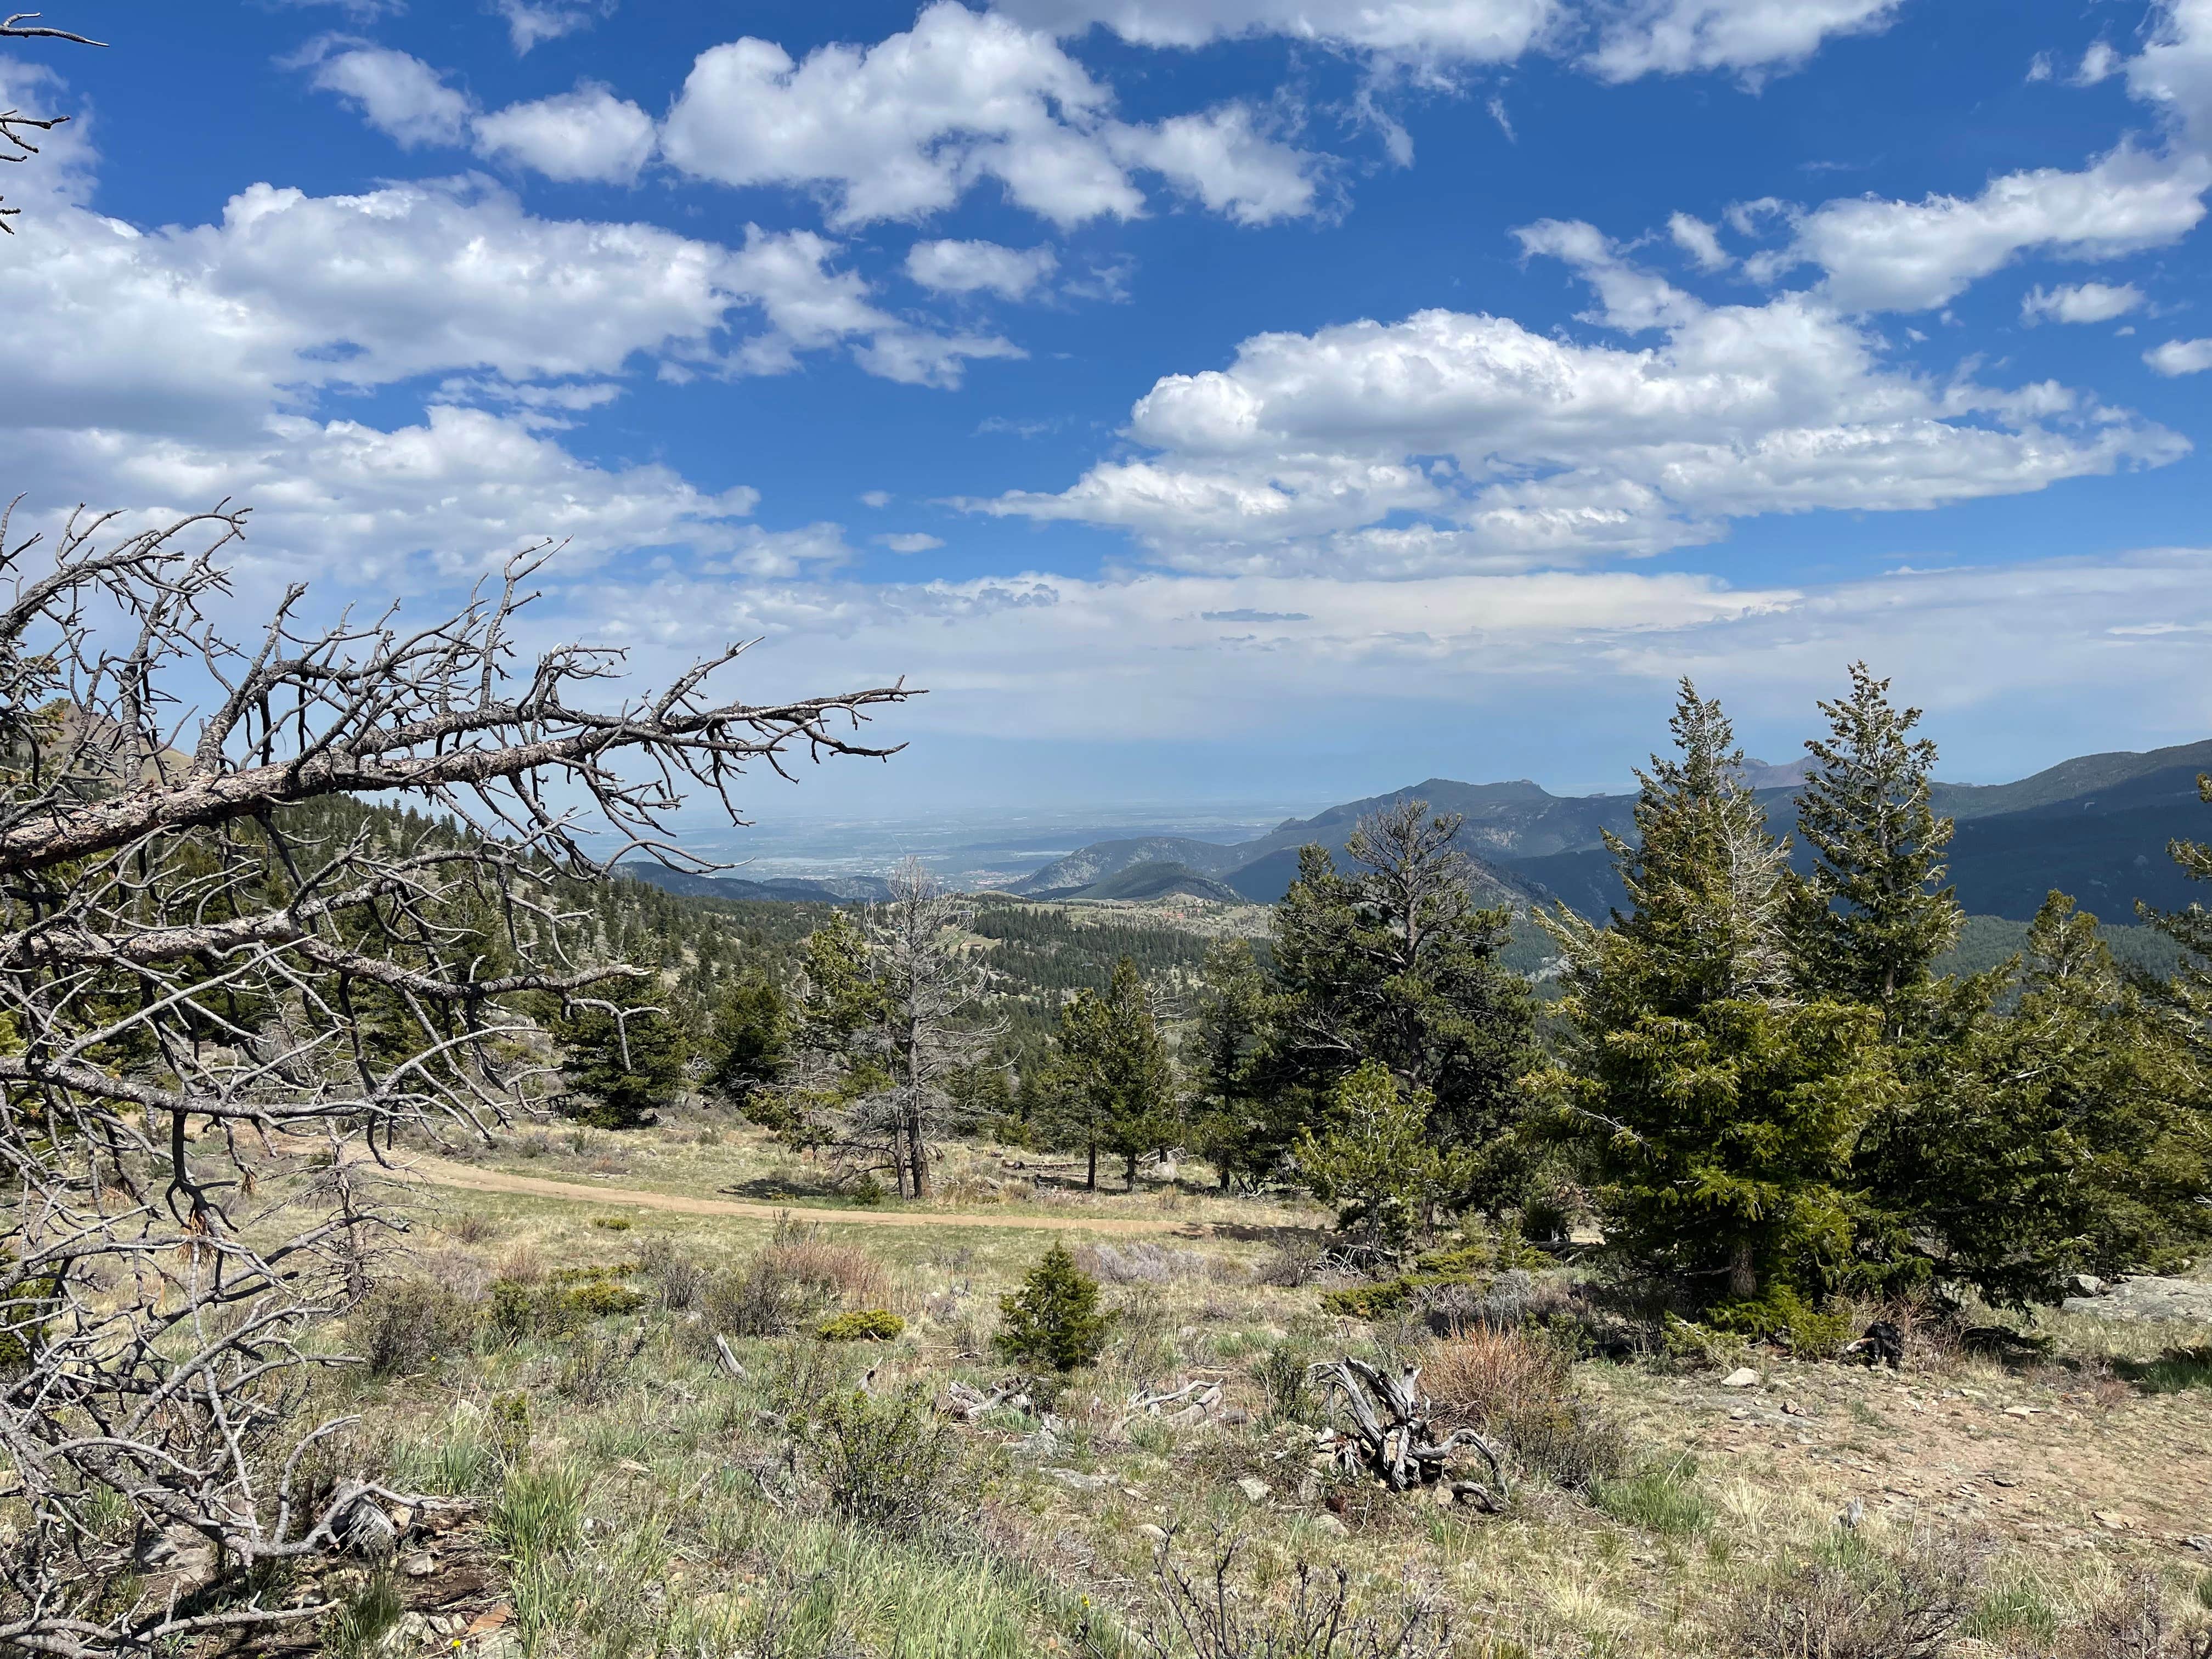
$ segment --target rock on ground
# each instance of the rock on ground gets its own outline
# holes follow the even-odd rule
[[[2212,1323],[2212,1282],[2143,1275],[2120,1279],[2097,1295],[2069,1297],[2060,1304],[2063,1312],[2121,1322],[2176,1320]]]

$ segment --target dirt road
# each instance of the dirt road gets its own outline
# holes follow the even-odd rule
[[[684,1213],[772,1220],[789,1212],[830,1224],[916,1228],[983,1227],[1121,1235],[1175,1234],[1201,1237],[1212,1231],[1206,1224],[1159,1218],[1022,1215],[1018,1214],[830,1209],[706,1198],[522,1176],[422,1157],[398,1172],[404,1179],[459,1189],[545,1198],[604,1207],[641,1207]]]

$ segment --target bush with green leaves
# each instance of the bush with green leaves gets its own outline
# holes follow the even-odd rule
[[[816,1328],[815,1334],[819,1340],[831,1341],[872,1340],[885,1341],[895,1340],[905,1330],[905,1321],[896,1314],[880,1309],[852,1310],[829,1319]]]
[[[510,1340],[526,1336],[559,1336],[581,1329],[596,1319],[636,1312],[647,1305],[647,1296],[609,1276],[610,1269],[567,1269],[543,1281],[504,1277],[491,1283],[489,1319],[493,1329]]]
[[[809,1459],[836,1511],[858,1524],[887,1529],[910,1529],[926,1525],[944,1514],[959,1449],[954,1429],[935,1415],[927,1389],[915,1382],[890,1395],[877,1396],[858,1389],[830,1395],[813,1411],[805,1429]]]
[[[1000,1298],[1004,1326],[994,1342],[997,1351],[1013,1364],[1067,1371],[1092,1364],[1103,1350],[1114,1316],[1100,1309],[1098,1281],[1081,1271],[1064,1246],[1056,1243],[1025,1278],[1022,1288]]]

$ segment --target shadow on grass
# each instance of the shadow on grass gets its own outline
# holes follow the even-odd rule
[[[2169,1349],[2152,1361],[2115,1360],[2114,1372],[2141,1392],[2156,1395],[2179,1393],[2193,1389],[2212,1389],[2212,1345],[2184,1349]]]
[[[729,1183],[714,1188],[718,1194],[754,1201],[775,1202],[802,1202],[843,1207],[887,1207],[880,1194],[874,1203],[864,1203],[859,1194],[838,1189],[825,1180],[805,1176],[794,1179],[787,1176],[763,1176]]]

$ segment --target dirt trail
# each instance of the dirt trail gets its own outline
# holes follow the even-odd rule
[[[772,1220],[792,1212],[828,1224],[919,1228],[983,1227],[1119,1234],[1176,1234],[1202,1237],[1212,1231],[1206,1224],[1161,1218],[1066,1217],[986,1213],[830,1209],[706,1198],[522,1176],[423,1158],[397,1171],[404,1179],[453,1188],[539,1197],[607,1206],[635,1206],[686,1213]]]

